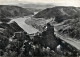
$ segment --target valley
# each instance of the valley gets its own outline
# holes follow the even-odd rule
[[[23,8],[15,6],[6,6],[2,6],[0,12],[1,10],[0,19],[0,38],[1,36],[0,41],[0,56],[3,57],[24,57],[29,56],[33,57],[38,56],[36,57],[40,56],[45,57],[43,56],[55,57],[53,56],[57,57],[61,56],[60,57],[72,56],[79,57],[80,55],[80,37],[79,39],[80,35],[78,34],[80,34],[79,27],[80,24],[79,11],[80,13],[79,8],[71,7],[62,7],[64,6],[58,7],[48,8],[39,12],[32,12]],[[15,10],[18,14],[16,16]],[[8,7],[8,9],[6,10],[3,8],[7,8]],[[6,12],[9,14],[8,16],[6,13]],[[2,11],[4,11],[5,10],[4,14]],[[19,12],[17,11],[19,10]],[[17,9],[18,7],[18,10]],[[68,12],[69,11],[71,12]],[[34,13],[36,14],[33,14]],[[74,13],[76,14],[73,14]]]

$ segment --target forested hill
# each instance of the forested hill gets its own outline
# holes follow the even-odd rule
[[[28,10],[18,6],[8,5],[0,5],[0,18],[11,17],[13,17],[20,16],[18,17],[30,15],[34,13]]]
[[[33,17],[40,18],[54,18],[55,16],[55,20],[58,22],[60,22],[66,19],[74,19],[79,17],[80,15],[80,8],[79,7],[75,7],[69,6],[71,7],[63,6],[56,6],[58,7],[48,8],[40,12]]]

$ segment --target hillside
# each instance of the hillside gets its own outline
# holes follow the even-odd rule
[[[80,18],[76,18],[78,19],[69,19],[62,22],[64,23],[58,26],[59,30],[60,33],[64,35],[69,36],[74,39],[78,39],[79,41],[80,37]]]
[[[33,14],[34,13],[30,11],[21,7],[16,6],[4,5],[0,5],[0,18],[10,17],[14,17],[19,16],[17,17],[25,16]]]
[[[45,18],[46,19],[51,18],[55,18],[55,20],[59,25],[57,27],[59,31],[60,34],[68,36],[75,39],[80,39],[80,8],[78,7],[70,7],[56,6],[58,7],[48,8],[40,12],[33,17],[40,18]],[[53,22],[53,24],[54,24],[54,23]]]
[[[54,18],[55,16],[55,20],[58,22],[60,22],[67,19],[74,19],[80,16],[80,8],[78,7],[68,7],[60,6],[56,6],[58,7],[48,8],[40,12],[33,17],[40,18]]]

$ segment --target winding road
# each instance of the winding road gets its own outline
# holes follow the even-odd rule
[[[72,46],[78,50],[79,53],[80,51],[80,41],[78,40],[73,39],[67,36],[61,35],[55,27],[54,25],[54,30],[55,30],[54,34],[59,38]]]

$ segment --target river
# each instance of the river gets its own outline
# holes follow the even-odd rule
[[[29,34],[33,34],[39,32],[41,32],[37,29],[36,29],[33,27],[25,23],[25,19],[26,20],[31,18],[28,16],[23,16],[25,17],[14,18],[10,18],[12,19],[8,24],[13,22],[14,21],[25,31]]]

